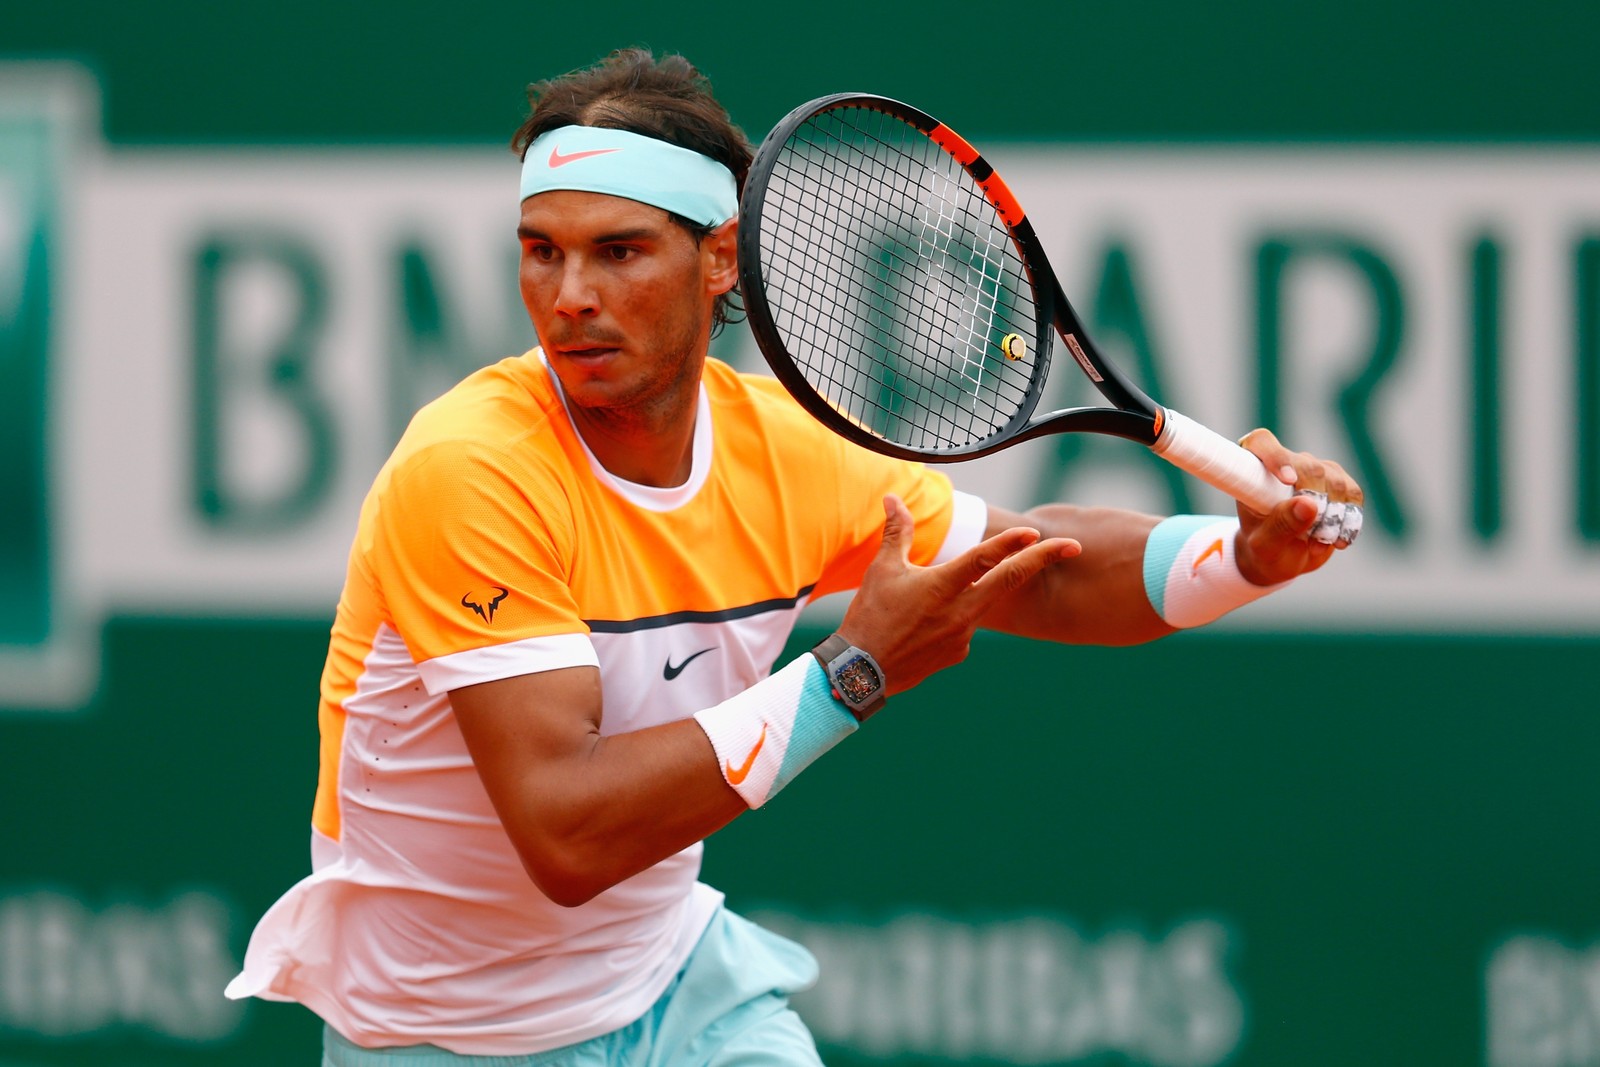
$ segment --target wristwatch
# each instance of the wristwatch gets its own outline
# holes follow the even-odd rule
[[[812,651],[826,674],[835,697],[845,704],[858,721],[864,721],[886,703],[886,685],[883,671],[874,658],[867,652],[850,644],[844,637],[835,633],[817,645]]]

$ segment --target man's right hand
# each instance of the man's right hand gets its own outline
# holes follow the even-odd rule
[[[1037,530],[1026,527],[1008,528],[942,565],[920,568],[909,561],[915,519],[898,496],[888,495],[884,501],[886,517],[881,548],[867,570],[838,630],[848,641],[870,653],[882,667],[890,695],[911,689],[933,673],[965,660],[973,634],[985,612],[1000,599],[1022,587],[1050,565],[1079,555],[1082,545],[1070,538],[1041,538]]]

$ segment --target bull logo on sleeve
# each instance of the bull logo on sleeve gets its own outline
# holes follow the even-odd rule
[[[461,604],[470,609],[488,623],[492,623],[497,607],[509,596],[509,592],[505,587],[492,586],[481,589],[469,590],[461,599]]]

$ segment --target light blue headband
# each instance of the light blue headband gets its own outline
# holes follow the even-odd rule
[[[551,190],[575,190],[619,196],[661,208],[708,227],[718,226],[737,214],[737,185],[730,170],[708,157],[664,141],[631,132],[600,127],[566,126],[544,133],[529,146],[522,165],[520,191],[522,199]]]

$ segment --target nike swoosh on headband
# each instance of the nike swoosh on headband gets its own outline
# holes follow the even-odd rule
[[[552,190],[582,191],[622,197],[657,207],[705,227],[719,227],[738,213],[738,186],[729,168],[704,154],[652,137],[617,129],[571,125],[544,132],[525,151],[519,183],[520,200]],[[584,160],[581,166],[566,165]]]
[[[562,154],[558,146],[553,146],[547,162],[549,167],[556,168],[581,159],[620,151],[620,148],[607,148],[579,151],[568,154]]]

